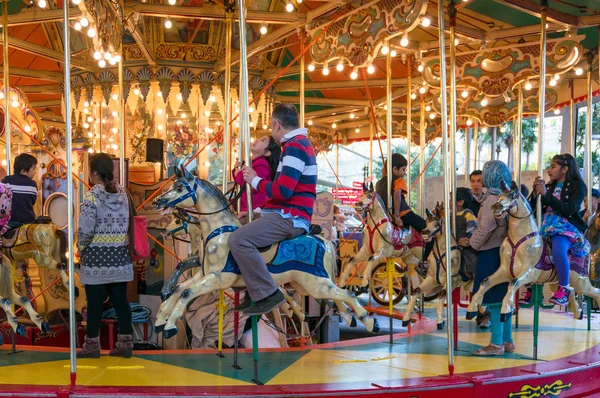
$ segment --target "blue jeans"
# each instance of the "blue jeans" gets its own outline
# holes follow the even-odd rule
[[[572,246],[572,243],[569,238],[560,235],[556,235],[551,238],[553,260],[558,277],[559,286],[569,286],[570,263],[569,260],[568,253]]]

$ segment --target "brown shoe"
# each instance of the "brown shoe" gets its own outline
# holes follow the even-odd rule
[[[500,346],[492,344],[491,344],[486,347],[480,349],[474,352],[473,355],[482,356],[500,356],[504,355],[505,351],[504,346]]]
[[[117,344],[116,342],[116,347],[109,352],[109,355],[112,356],[127,358],[131,358],[133,351],[133,343],[131,334],[125,335],[119,334]]]
[[[505,342],[504,344],[503,342],[504,351],[508,353],[513,353],[515,350],[515,345],[516,344],[512,343]]]
[[[85,336],[85,341],[83,345],[83,349],[76,353],[77,358],[100,358],[100,346],[99,337],[91,338]]]

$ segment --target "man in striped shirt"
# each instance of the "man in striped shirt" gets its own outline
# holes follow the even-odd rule
[[[19,155],[15,158],[13,168],[14,174],[3,178],[2,183],[6,184],[13,192],[12,207],[12,213],[11,218],[8,224],[11,229],[25,224],[32,223],[36,220],[36,215],[34,211],[34,206],[37,199],[38,190],[37,185],[33,179],[35,175],[38,162],[35,157],[26,153]]]
[[[315,152],[310,142],[307,129],[299,128],[298,112],[292,104],[280,104],[273,110],[271,127],[272,135],[276,142],[282,146],[282,156],[274,180],[269,181],[259,178],[252,168],[245,166],[243,170],[245,181],[258,191],[267,195],[268,199],[262,209],[260,218],[233,232],[229,238],[230,250],[240,269],[245,280],[248,292],[244,301],[235,310],[242,310],[249,315],[257,315],[269,312],[284,303],[284,296],[278,289],[257,248],[268,246],[283,240],[293,238],[309,231],[314,202],[316,198],[317,168]]]

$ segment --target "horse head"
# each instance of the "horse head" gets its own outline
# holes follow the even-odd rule
[[[358,202],[357,201],[354,205],[355,210],[359,213],[362,213],[366,211],[370,211],[373,207],[377,201],[377,194],[374,192],[372,184],[369,189],[365,184],[363,187],[363,192]]]
[[[503,179],[500,184],[501,192],[496,203],[492,205],[491,209],[493,213],[496,217],[500,217],[506,212],[518,204],[518,200],[520,195],[520,190],[516,183],[513,181],[510,188]]]
[[[426,209],[426,228],[422,230],[421,234],[424,240],[429,240],[433,238],[442,232],[444,212],[443,204],[438,203],[435,208],[433,213],[428,209]]]
[[[167,238],[173,238],[177,236],[183,235],[187,235],[189,232],[189,224],[185,221],[177,217],[175,217],[169,224],[167,227],[162,230],[162,235]]]
[[[180,169],[175,168],[175,174],[177,178],[171,189],[154,199],[153,204],[156,209],[161,209],[177,207],[183,207],[183,208],[195,206],[198,200],[198,180],[186,169],[183,167]]]

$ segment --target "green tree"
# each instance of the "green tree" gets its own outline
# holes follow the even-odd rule
[[[522,135],[521,140],[522,152],[525,152],[526,158],[525,166],[524,170],[529,170],[530,162],[530,156],[534,149],[537,143],[537,123],[535,119],[524,119],[522,125]]]
[[[576,138],[575,142],[576,154],[576,159],[577,163],[580,168],[584,167],[585,138],[587,109],[578,109],[578,114],[576,128]],[[600,175],[600,156],[598,144],[592,146],[592,167],[593,185],[598,187],[598,179]],[[600,134],[600,104],[596,102],[593,106],[592,115],[592,135],[594,136]]]

